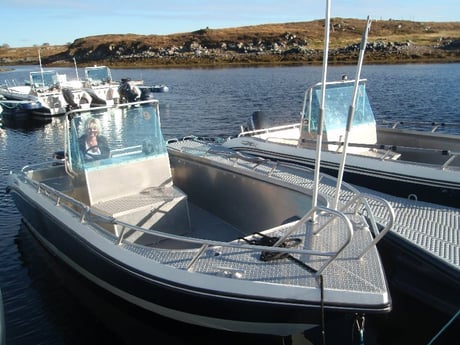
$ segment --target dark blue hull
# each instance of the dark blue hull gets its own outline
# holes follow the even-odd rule
[[[13,189],[11,193],[18,208],[23,215],[25,221],[29,228],[35,236],[49,251],[85,277],[112,293],[144,309],[155,312],[164,316],[179,319],[174,317],[177,313],[216,320],[223,322],[233,322],[253,324],[269,324],[300,325],[320,325],[322,313],[326,314],[328,318],[342,317],[348,310],[350,314],[371,312],[367,310],[361,310],[345,305],[330,305],[323,308],[320,304],[302,304],[297,301],[260,299],[234,294],[219,293],[214,290],[198,289],[154,276],[148,275],[143,272],[114,259],[94,246],[65,225],[62,221],[39,206],[23,197],[19,191]],[[382,305],[380,312],[385,313],[390,310],[391,305]],[[236,331],[230,326],[228,330]],[[377,312],[374,307],[372,313]]]
[[[460,273],[458,269],[441,263],[426,252],[420,250],[415,246],[397,234],[390,232],[385,237],[378,246],[383,261],[390,286],[405,294],[410,296],[439,312],[448,316],[454,315],[460,308]]]
[[[416,196],[417,200],[452,207],[460,208],[460,185],[453,183],[449,184],[434,180],[418,180],[412,176],[403,175],[396,173],[387,173],[380,171],[373,170],[372,167],[357,167],[347,165],[344,170],[343,180],[348,183],[367,188],[387,194],[403,198],[407,198],[410,196]],[[313,168],[315,164],[314,160],[297,156],[285,155],[277,153],[245,147],[239,148],[235,146],[234,150],[243,152],[270,159],[302,165]],[[333,176],[337,177],[338,169],[338,164],[322,161],[321,166],[321,172]]]

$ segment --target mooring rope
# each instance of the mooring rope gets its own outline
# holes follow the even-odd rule
[[[432,345],[436,340],[450,325],[460,314],[460,308],[456,313],[442,328],[431,340],[427,345]]]

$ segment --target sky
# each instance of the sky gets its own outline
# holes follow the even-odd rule
[[[0,21],[2,25],[0,32],[0,46],[7,45],[11,47],[26,47],[45,44],[55,45],[71,43],[76,39],[94,35],[111,34],[125,34],[129,33],[146,35],[153,34],[161,35],[195,31],[207,27],[214,29],[264,24],[310,21],[325,18],[326,0],[317,0],[0,0]],[[355,18],[366,19],[368,15],[373,20],[399,19],[417,21],[460,21],[460,0],[331,0],[331,17]]]

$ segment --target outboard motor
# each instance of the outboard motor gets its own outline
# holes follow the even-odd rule
[[[62,89],[62,93],[65,100],[66,101],[68,110],[77,109],[78,107],[74,100],[74,96],[71,90],[67,88],[63,88],[65,89]]]
[[[80,97],[80,109],[83,105],[87,105],[89,107],[92,103],[92,98],[90,94],[86,91],[83,91]]]
[[[138,87],[136,87],[130,78],[123,78],[121,81],[119,88],[120,99],[127,102],[132,102],[137,101],[139,100],[141,96],[141,92]]]
[[[145,88],[141,88],[141,100],[150,100],[155,99],[154,92],[148,87],[143,87]]]
[[[248,120],[247,125],[247,129],[250,130],[256,130],[265,128],[269,127],[269,122],[267,116],[264,112],[260,111],[255,111]]]
[[[99,97],[93,90],[89,89],[87,90],[86,90],[91,98],[90,105],[91,103],[91,107],[105,106],[107,104],[106,101]]]

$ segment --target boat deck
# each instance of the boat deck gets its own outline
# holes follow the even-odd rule
[[[318,288],[318,281],[315,273],[329,258],[318,255],[296,253],[296,249],[302,249],[295,246],[289,256],[292,260],[275,260],[268,264],[260,259],[261,252],[239,246],[231,247],[212,246],[193,265],[193,272],[229,277],[233,277],[245,280],[259,281],[296,286],[300,289]],[[371,239],[369,231],[361,231],[355,229],[352,242],[340,255],[338,259],[330,264],[325,272],[324,288],[328,290],[349,291],[351,301],[353,292],[364,292],[377,295],[384,291],[385,279],[381,271],[373,269],[378,266],[378,256],[373,253],[365,256],[365,260],[355,259],[362,253],[365,244],[369,243]],[[160,245],[165,250],[157,250],[153,251],[125,241],[122,246],[141,255],[145,255],[156,261],[185,270],[190,270],[190,265],[197,256],[196,248],[192,248],[178,251],[180,246],[172,245],[172,251],[168,246]],[[289,237],[299,239],[305,248],[314,248],[318,251],[330,251],[332,239],[335,243],[345,242],[346,233],[341,226],[335,227],[326,227],[319,237],[301,227]],[[269,236],[279,236],[287,232],[292,225],[282,226],[272,232],[263,234]],[[329,279],[329,277],[341,277],[341,279]],[[361,277],[361,279],[355,279],[355,275]]]
[[[327,257],[310,254],[306,255],[290,255],[293,259],[309,265],[297,264],[293,265],[288,261],[276,261],[271,265],[267,265],[259,259],[258,255],[242,255],[245,251],[249,253],[252,251],[242,248],[226,248],[217,249],[213,248],[214,253],[207,253],[199,261],[195,270],[208,273],[217,267],[211,262],[218,259],[221,265],[227,261],[227,265],[221,266],[221,270],[231,275],[246,272],[253,279],[271,281],[274,264],[283,274],[278,276],[278,281],[272,282],[304,286],[318,286],[314,273],[327,261]],[[353,224],[353,235],[351,243],[327,269],[327,275],[344,278],[325,281],[325,289],[350,290],[350,284],[357,284],[351,290],[380,292],[384,290],[385,278],[380,271],[373,269],[379,265],[374,260],[379,260],[375,247],[371,248],[372,255],[365,255],[365,260],[356,260],[372,240],[372,236],[364,222],[361,215],[355,214],[353,208],[347,208],[344,212]],[[312,182],[311,171],[304,171],[305,175],[296,167],[281,165],[276,167],[268,160],[254,161],[238,158],[235,152],[217,147],[215,152],[205,144],[190,140],[175,142],[170,142],[168,146],[174,150],[185,151],[196,156],[202,156],[224,165],[234,166],[277,179],[282,180],[292,185],[305,186]],[[299,238],[306,248],[313,248],[318,251],[331,251],[331,243],[335,243],[334,247],[346,241],[346,233],[339,222],[332,226],[326,226],[319,236],[301,227],[288,238]],[[292,223],[263,233],[269,236],[281,236],[287,232]],[[312,225],[318,227],[328,222],[328,217],[320,217],[318,224]],[[185,265],[189,262],[193,253],[183,252]],[[356,273],[365,279],[359,281],[350,280],[351,275]],[[311,272],[310,281],[306,282],[305,274],[306,270]],[[251,257],[250,261],[242,261],[242,257]],[[327,199],[332,202],[332,195],[326,195]],[[381,223],[387,225],[389,220],[385,220]],[[335,188],[331,184],[324,188]],[[356,194],[350,192],[350,198]],[[166,258],[155,258],[162,261]],[[175,265],[179,264],[176,257]],[[310,228],[311,223],[305,225]],[[253,267],[257,267],[256,273]],[[164,255],[169,255],[166,251]]]
[[[19,179],[31,184],[29,193],[38,193],[48,198],[46,204],[53,207],[57,204],[71,206],[85,222],[100,225],[89,231],[90,237],[104,239],[122,249],[121,253],[137,261],[139,256],[145,258],[150,262],[210,276],[218,276],[234,278],[229,284],[250,286],[249,282],[263,282],[264,294],[278,296],[280,286],[289,286],[286,298],[305,300],[319,305],[321,298],[320,290],[324,289],[324,301],[331,304],[340,304],[344,308],[355,308],[368,310],[389,311],[390,305],[387,284],[377,248],[372,244],[373,238],[363,214],[356,212],[356,205],[345,207],[342,211],[346,218],[337,217],[323,207],[315,222],[307,221],[300,224],[293,220],[260,232],[271,238],[286,238],[293,243],[284,247],[275,247],[271,244],[250,242],[261,239],[259,234],[243,235],[234,228],[221,226],[218,219],[212,220],[190,202],[190,217],[194,225],[189,233],[167,233],[157,228],[136,222],[137,227],[126,221],[115,222],[114,214],[125,215],[125,203],[129,204],[128,209],[146,208],[145,199],[148,195],[152,204],[156,199],[155,190],[104,202],[97,203],[89,212],[83,203],[75,203],[68,194],[57,193],[69,189],[69,180],[60,177],[64,170],[63,165],[52,165],[53,174],[30,165]],[[178,151],[185,150],[198,157],[204,156],[231,171],[236,166],[236,171],[248,169],[248,176],[260,175],[262,180],[277,179],[298,189],[311,183],[311,170],[304,170],[294,166],[280,165],[270,161],[244,159],[232,150],[216,147],[215,153],[208,145],[190,140],[176,143],[175,147]],[[262,261],[261,255],[280,255],[285,260]],[[116,231],[107,231],[106,226],[116,226],[120,234],[116,235]],[[216,227],[225,230],[225,238],[215,232]],[[335,189],[332,184],[322,183],[324,188]],[[383,214],[386,205],[381,205]],[[195,233],[197,229],[205,232]],[[153,212],[156,207],[149,207]],[[387,225],[388,219],[382,224]]]
[[[395,222],[390,232],[396,235],[429,254],[444,264],[456,269],[460,273],[460,209],[455,208],[442,205],[407,199],[398,197],[361,187],[355,186],[354,187],[365,193],[376,195],[388,201],[395,211]],[[336,190],[328,184],[323,183],[319,185],[321,192],[332,198]],[[372,207],[374,214],[377,218],[382,215],[378,207]],[[344,200],[350,197],[347,193],[343,193],[340,200]],[[314,182],[310,181],[307,186],[312,187]]]
[[[406,199],[393,196],[360,187],[353,186],[363,192],[375,195],[385,199],[391,204],[395,212],[395,223],[390,231],[394,235],[398,236],[432,257],[442,265],[446,265],[460,274],[460,209],[413,200]],[[289,173],[290,165],[273,162],[274,166],[269,175],[291,182],[297,176]],[[319,185],[319,191],[331,200],[335,194],[335,185],[323,180]],[[305,174],[300,181],[293,182],[309,188],[313,187],[313,174]],[[383,209],[371,204],[374,213],[377,218],[383,215]],[[353,196],[345,191],[341,195],[340,200],[345,201]],[[248,169],[264,169],[264,165],[260,164],[257,168],[248,164]],[[195,145],[197,150],[201,149],[200,144],[189,142],[187,146]]]
[[[376,194],[390,202],[395,211],[396,219],[395,223],[391,231],[398,236],[430,254],[444,264],[456,269],[460,273],[460,209],[420,201],[405,199],[373,191],[371,192]],[[367,190],[360,187],[360,190]]]

